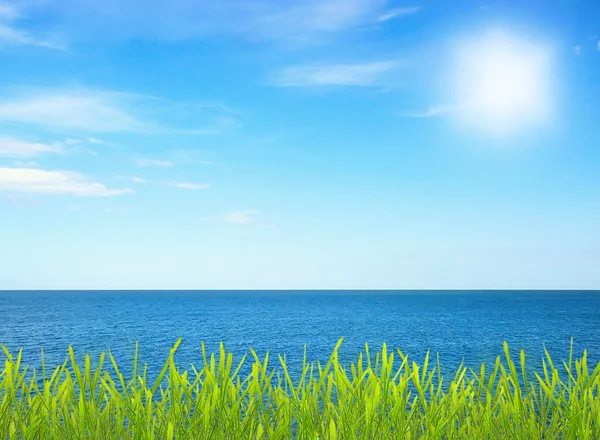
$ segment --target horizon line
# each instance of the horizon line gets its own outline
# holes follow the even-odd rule
[[[162,291],[173,292],[256,292],[274,291],[295,292],[335,292],[352,291],[363,292],[367,291],[380,292],[492,292],[511,291],[532,292],[536,291],[580,292],[600,292],[600,288],[309,288],[266,288],[262,289],[252,288],[245,289],[241,288],[236,289],[230,288],[197,289],[191,288],[91,288],[62,288],[36,289],[18,288],[16,289],[0,289],[0,292],[19,292],[24,291],[47,292],[74,291],[86,292],[103,291],[132,292],[138,291],[151,292],[158,292]]]

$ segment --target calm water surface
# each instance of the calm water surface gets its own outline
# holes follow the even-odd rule
[[[555,360],[568,358],[570,338],[574,338],[574,352],[577,357],[587,348],[590,365],[600,362],[600,292],[489,292],[193,292],[167,291],[47,292],[21,291],[16,292],[0,292],[0,342],[14,353],[23,348],[23,362],[37,368],[44,348],[47,368],[62,363],[66,358],[68,344],[72,345],[79,359],[85,352],[95,356],[109,348],[125,371],[131,371],[135,342],[139,341],[141,363],[147,362],[151,379],[157,374],[176,339],[184,338],[175,358],[183,368],[202,365],[201,343],[205,342],[208,352],[218,353],[219,342],[223,342],[226,350],[234,353],[234,361],[238,361],[253,348],[261,358],[270,350],[273,367],[279,363],[275,354],[286,354],[292,372],[299,371],[306,343],[308,361],[326,361],[339,338],[344,337],[339,359],[346,363],[355,361],[367,342],[371,352],[379,350],[384,342],[391,348],[398,348],[420,363],[427,350],[439,353],[441,363],[449,373],[464,359],[467,366],[476,366],[483,362],[493,362],[502,352],[502,344],[505,339],[514,351],[524,349],[534,367],[539,366],[544,343]]]

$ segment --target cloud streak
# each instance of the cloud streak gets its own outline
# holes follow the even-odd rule
[[[376,20],[386,8],[388,0],[307,0],[300,2],[289,0],[232,0],[225,2],[174,0],[167,2],[139,0],[106,0],[92,4],[81,0],[48,0],[44,2],[29,2],[28,13],[34,16],[54,16],[57,28],[66,31],[73,39],[106,38],[118,40],[131,39],[181,40],[213,36],[232,36],[257,41],[266,40],[278,42],[287,41],[313,41],[318,38],[351,29]],[[140,9],[144,11],[144,20],[138,19]]]
[[[413,15],[419,12],[421,8],[416,6],[414,7],[405,7],[392,9],[383,13],[376,19],[380,22],[390,21],[389,20],[408,16]]]
[[[32,35],[28,32],[17,27],[13,23],[21,17],[21,12],[14,4],[4,3],[0,3],[0,49],[7,46],[35,46],[58,50],[65,50],[64,46],[54,42],[36,37]]]
[[[140,184],[149,182],[146,179],[138,177],[131,177],[130,180],[134,182]]]
[[[173,133],[197,135],[202,134],[217,134],[235,125],[236,121],[236,113],[224,105],[208,103],[176,103],[154,97],[114,91],[98,90],[82,87],[58,88],[32,88],[22,87],[0,94],[0,122],[38,127],[52,131],[101,132],[133,132],[149,134],[161,133],[166,134]]]
[[[38,39],[26,32],[14,28],[4,24],[0,23],[0,49],[4,46],[35,46],[64,51],[65,50],[64,46],[44,40]]]
[[[402,63],[395,61],[381,61],[379,62],[344,64],[321,64],[298,66],[294,66],[285,68],[274,76],[271,81],[272,85],[280,87],[308,87],[331,86],[359,86],[366,87],[382,85],[384,83],[385,75],[396,70],[402,66]]]
[[[60,154],[64,151],[58,146],[35,142],[31,142],[12,138],[0,138],[0,157],[6,157],[23,159],[24,158],[30,158],[49,153]]]
[[[126,176],[120,176],[116,178],[122,180],[127,180],[133,182],[137,184],[155,184],[175,188],[189,190],[203,190],[211,188],[211,185],[207,184],[193,183],[189,182],[177,181],[170,181],[150,180],[136,176],[132,177]]]
[[[170,187],[182,189],[193,190],[201,190],[208,189],[212,186],[208,184],[201,184],[185,182],[180,182],[174,181],[176,182],[167,182],[166,185]]]
[[[458,109],[454,109],[449,106],[433,106],[426,110],[421,112],[408,112],[400,113],[400,116],[410,118],[429,118],[442,116],[450,114]]]
[[[136,164],[141,167],[171,167],[174,165],[172,162],[164,160],[152,159],[145,158],[141,158],[136,160]]]
[[[97,91],[86,89],[26,89],[0,99],[0,122],[7,122],[38,126],[43,128],[65,130],[69,129],[104,132],[137,131],[147,131],[148,125],[139,120],[132,114],[131,107],[139,98],[134,95],[120,93]]]
[[[4,38],[0,30],[0,44],[36,45],[65,51],[65,46],[47,38],[39,38],[16,26],[21,15],[41,23],[37,26],[50,36],[59,35],[63,41],[86,42],[99,40],[120,41],[134,40],[175,41],[223,37],[235,38],[254,43],[268,42],[280,45],[309,45],[332,41],[352,31],[364,32],[370,25],[415,14],[420,9],[416,6],[389,8],[390,0],[306,0],[299,2],[292,0],[229,0],[225,2],[174,0],[168,2],[140,0],[108,0],[92,3],[80,0],[22,0],[18,10],[12,5],[0,4],[0,29],[4,29]],[[144,20],[139,20],[139,10],[144,10]]]
[[[130,189],[109,189],[104,185],[99,183],[89,182],[81,175],[77,173],[64,171],[49,171],[31,168],[0,168],[0,191],[24,193],[45,194],[63,194],[84,197],[100,197],[115,196],[134,192]]]

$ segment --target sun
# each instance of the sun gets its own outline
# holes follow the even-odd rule
[[[455,48],[450,88],[458,121],[462,126],[495,134],[511,133],[529,127],[548,122],[551,115],[552,99],[551,62],[550,51],[546,46],[502,32],[490,32],[482,36],[458,43]]]

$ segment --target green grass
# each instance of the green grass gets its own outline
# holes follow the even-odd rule
[[[126,382],[113,356],[100,355],[97,368],[92,369],[89,355],[81,366],[77,364],[71,346],[65,363],[48,375],[42,361],[42,371],[30,373],[21,364],[21,352],[15,357],[3,346],[7,358],[0,376],[0,439],[288,439],[532,439],[600,439],[600,363],[590,372],[585,351],[580,359],[573,361],[572,350],[568,362],[562,362],[561,373],[547,353],[540,374],[526,372],[523,351],[515,364],[505,343],[504,358],[498,357],[491,372],[483,364],[477,372],[460,366],[453,378],[442,378],[439,361],[432,364],[427,356],[421,366],[411,361],[399,351],[388,353],[385,343],[372,364],[368,348],[349,369],[340,365],[337,354],[341,339],[327,364],[307,364],[305,354],[301,378],[293,382],[281,356],[278,368],[269,370],[269,355],[262,362],[254,351],[251,373],[242,379],[239,374],[241,363],[234,367],[232,354],[227,354],[222,346],[217,360],[214,354],[208,358],[203,345],[203,369],[182,372],[175,364],[174,354],[181,340],[176,343],[155,383],[147,383],[147,371],[138,371],[137,347],[132,381]],[[402,364],[394,371],[394,358]]]

